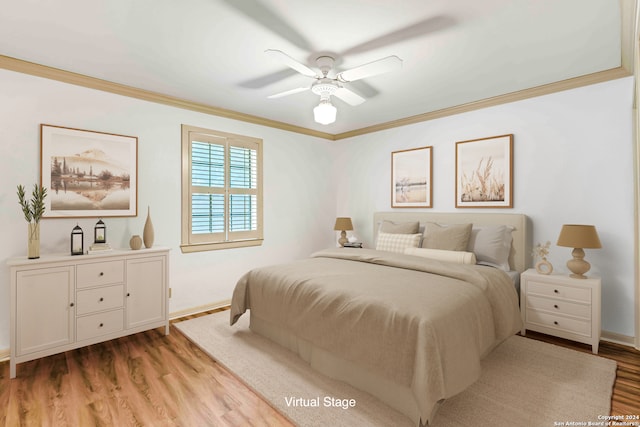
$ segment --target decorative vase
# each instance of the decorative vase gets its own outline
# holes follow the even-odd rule
[[[143,234],[143,241],[146,248],[150,248],[153,246],[154,238],[154,230],[150,215],[150,207],[148,207],[148,212],[144,227]]]
[[[28,222],[28,259],[35,259],[39,258],[40,243],[40,239],[39,235],[40,233],[40,229],[39,222]]]
[[[133,235],[131,238],[129,243],[132,250],[139,250],[142,246],[142,242],[143,244],[142,238],[138,235]]]
[[[551,263],[546,260],[546,258],[542,258],[539,262],[536,263],[535,267],[536,271],[540,274],[547,275],[551,274],[553,270],[553,267]]]

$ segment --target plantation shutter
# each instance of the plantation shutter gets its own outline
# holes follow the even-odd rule
[[[233,137],[229,134],[213,135],[206,133],[191,131],[189,135],[188,157],[190,165],[189,208],[188,244],[228,243],[262,239],[261,164],[261,141],[250,138]]]

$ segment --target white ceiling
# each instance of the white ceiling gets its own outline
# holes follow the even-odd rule
[[[621,1],[609,0],[403,0],[397,3],[386,0],[51,0],[0,0],[0,54],[174,97],[333,134],[337,134],[605,70],[621,67]],[[309,91],[273,100],[266,96],[309,84],[313,81],[266,57],[265,49],[277,49],[312,67],[319,52],[334,52],[341,71],[394,54],[403,59],[403,69],[347,85],[368,100],[356,107],[334,99],[339,114],[335,123],[324,126],[314,122],[312,110],[320,98]]]

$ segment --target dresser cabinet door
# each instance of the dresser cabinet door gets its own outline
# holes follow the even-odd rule
[[[16,352],[18,356],[66,345],[74,342],[74,322],[75,308],[73,303],[74,287],[74,266],[63,266],[62,267],[46,268],[17,272],[16,283]]]
[[[165,266],[166,258],[162,256],[127,260],[126,271],[126,291],[125,295],[126,319],[126,329],[135,328],[146,324],[165,320],[165,306],[166,302],[165,293]]]

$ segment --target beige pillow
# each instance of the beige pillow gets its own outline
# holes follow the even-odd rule
[[[472,228],[472,224],[461,224],[441,225],[434,223],[426,223],[425,226],[424,236],[421,247],[423,248],[436,249],[455,251],[466,251]]]
[[[409,247],[418,247],[422,235],[418,233],[416,234],[396,234],[379,232],[376,244],[376,249],[379,250],[400,253],[404,253],[404,250]]]
[[[395,234],[414,234],[419,233],[419,221],[411,222],[405,222],[397,223],[385,220],[381,223],[378,231],[381,232]]]
[[[467,250],[475,253],[479,264],[492,266],[506,271],[510,271],[509,260],[513,238],[512,235],[513,228],[509,226],[501,225],[499,226],[479,226],[473,227],[468,244]]]
[[[404,253],[408,255],[412,255],[442,261],[463,264],[476,264],[476,257],[473,252],[459,251],[453,251],[436,249],[416,248],[406,248]]]

